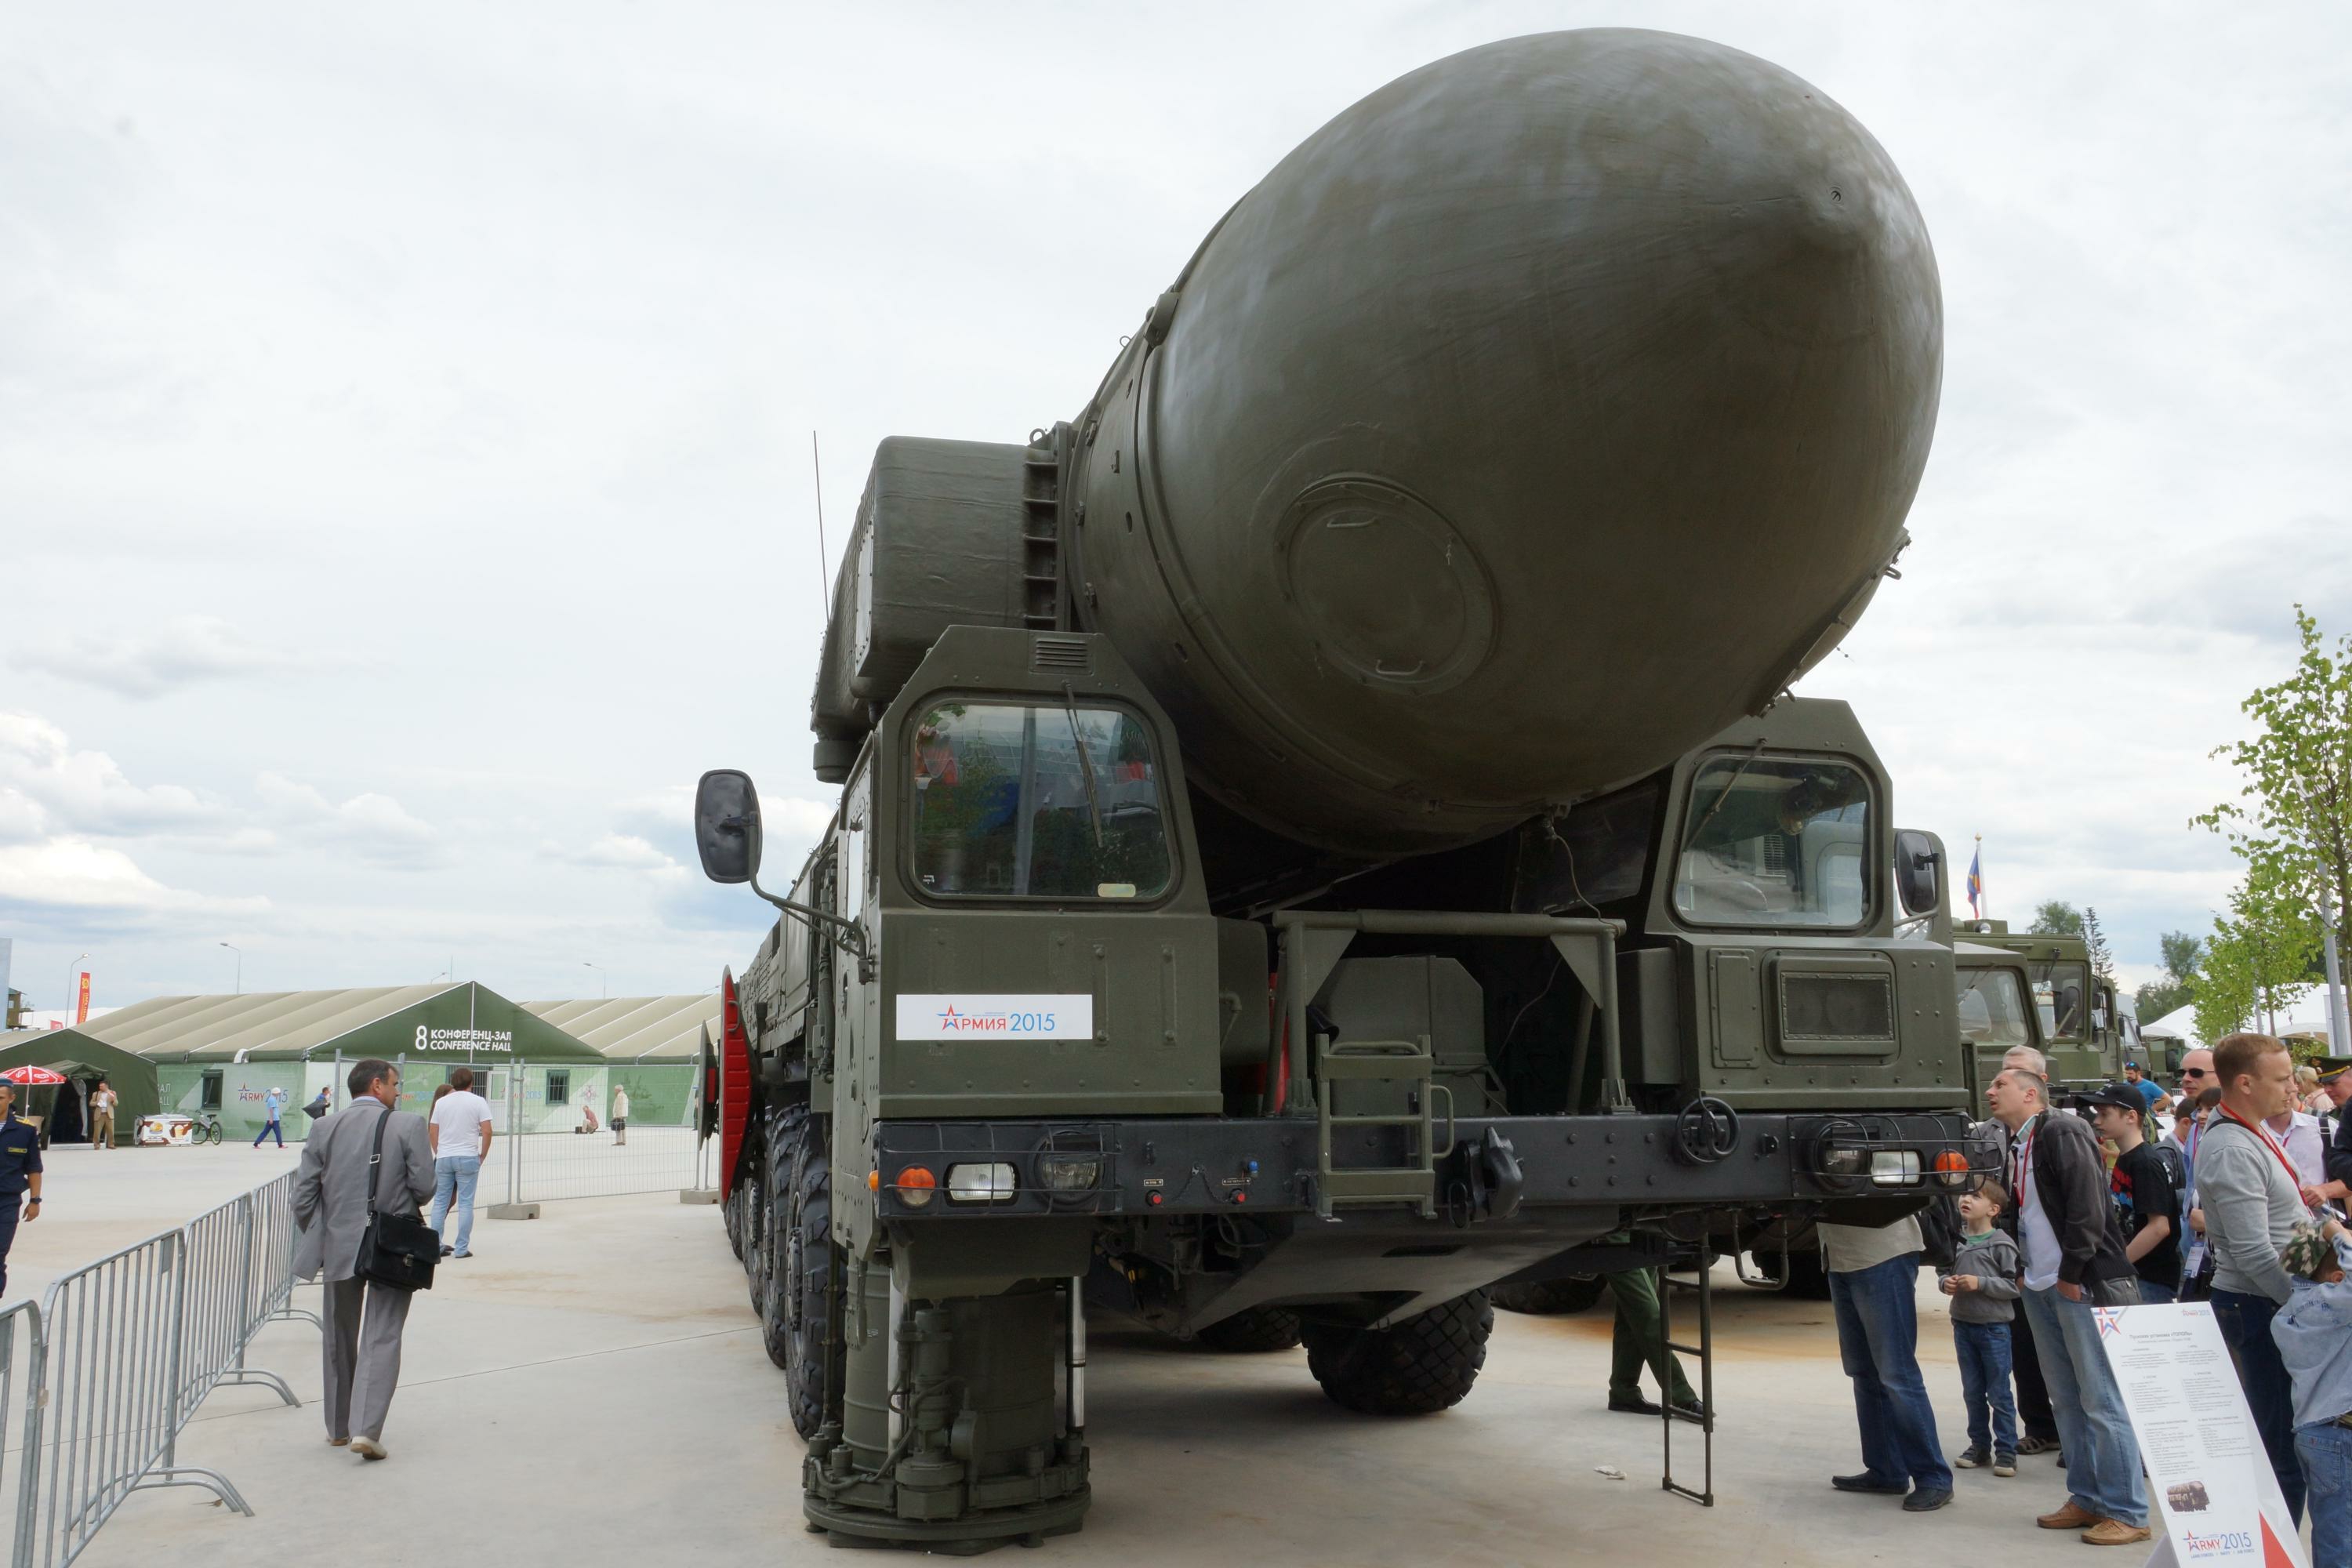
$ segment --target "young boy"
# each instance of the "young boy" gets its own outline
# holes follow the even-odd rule
[[[2271,1332],[2292,1379],[2296,1452],[2308,1483],[2307,1496],[2314,1563],[2352,1563],[2352,1286],[2345,1273],[2352,1260],[2352,1239],[2340,1223],[2330,1219],[2325,1226],[2299,1226],[2280,1259],[2290,1277],[2291,1300],[2272,1320]]]
[[[1965,1229],[1951,1268],[1938,1269],[1939,1289],[1951,1299],[1950,1313],[1968,1415],[1970,1447],[1952,1461],[1958,1468],[1978,1468],[1990,1462],[1996,1477],[2013,1477],[2018,1434],[2011,1385],[2011,1323],[2021,1291],[2021,1261],[2016,1242],[1993,1224],[2010,1199],[2000,1184],[1989,1181],[1957,1201]]]
[[[2181,1274],[2180,1234],[2183,1228],[2180,1194],[2161,1156],[2144,1138],[2142,1098],[2128,1083],[2116,1082],[2074,1102],[2092,1110],[2095,1127],[2103,1139],[2112,1141],[2118,1153],[2110,1176],[2111,1194],[2126,1245],[2126,1254],[2138,1276],[2142,1303],[2165,1304],[2177,1300]]]

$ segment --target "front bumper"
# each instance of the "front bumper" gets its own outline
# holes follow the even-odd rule
[[[1564,1207],[1705,1208],[1927,1196],[1963,1188],[1998,1165],[1994,1149],[1969,1142],[1969,1119],[1954,1112],[1741,1115],[1734,1128],[1695,1141],[1687,1119],[1660,1115],[1461,1118],[1454,1126],[1453,1152],[1437,1161],[1442,1212],[1456,1212],[1462,1188],[1477,1184],[1464,1168],[1496,1134],[1508,1143],[1518,1165],[1517,1210]],[[1316,1212],[1321,1172],[1314,1119],[1160,1119],[880,1122],[875,1129],[873,1177],[882,1219],[918,1224],[964,1217],[1076,1215],[1152,1218],[1215,1213]],[[1356,1169],[1410,1164],[1403,1129],[1350,1128],[1335,1131],[1332,1163]],[[1916,1168],[1911,1180],[1874,1179],[1874,1163],[1893,1175]],[[911,1170],[929,1173],[930,1186],[899,1180]],[[966,1198],[955,1196],[957,1168],[965,1170]],[[970,1179],[979,1166],[991,1168],[987,1180]]]

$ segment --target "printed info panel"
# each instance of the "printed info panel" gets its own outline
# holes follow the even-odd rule
[[[2148,1562],[2189,1568],[2310,1568],[2255,1428],[2230,1355],[2209,1304],[2189,1303],[2093,1309],[2103,1348],[2116,1375],[2147,1471],[2151,1503],[2159,1505],[2166,1532]]]
[[[1092,1038],[1094,1031],[1093,995],[1080,994],[900,994],[896,999],[896,1038],[902,1041],[985,1037],[1021,1039]]]

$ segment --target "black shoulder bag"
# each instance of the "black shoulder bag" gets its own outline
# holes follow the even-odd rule
[[[379,1117],[370,1164],[367,1220],[355,1262],[355,1275],[373,1283],[404,1291],[430,1289],[439,1253],[439,1237],[419,1217],[381,1213],[376,1207],[384,1132],[392,1111],[387,1108]]]

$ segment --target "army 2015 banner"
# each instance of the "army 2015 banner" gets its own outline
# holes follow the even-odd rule
[[[1053,1039],[1057,1038],[1091,1038],[1094,1032],[1093,996],[1087,993],[1070,994],[901,994],[896,998],[895,1037],[899,1040],[945,1040],[972,1038]]]
[[[2310,1568],[2209,1304],[2190,1303],[2093,1309],[2102,1345],[2117,1378],[2145,1465],[2151,1504],[2160,1504],[2165,1531],[2147,1563],[2174,1568]]]

